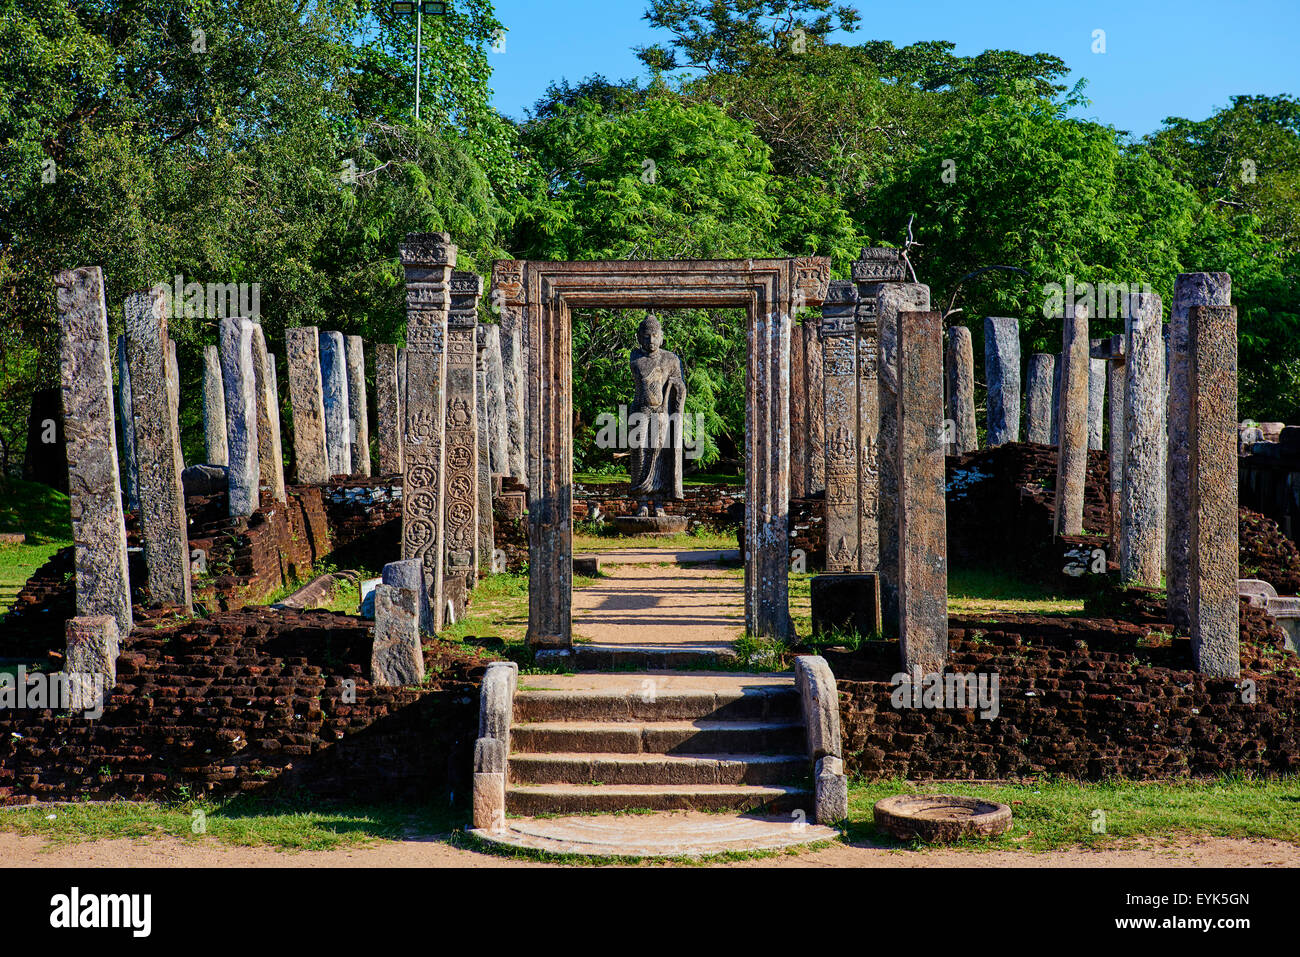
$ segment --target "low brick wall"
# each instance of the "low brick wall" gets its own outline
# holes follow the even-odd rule
[[[1188,639],[1152,638],[1152,627],[1123,621],[1009,616],[998,624],[953,618],[950,633],[952,672],[999,674],[1000,712],[995,720],[981,720],[976,709],[951,710],[897,709],[891,704],[892,675],[899,670],[897,643],[875,642],[859,653],[827,653],[840,693],[848,773],[870,778],[1021,779],[1049,773],[1094,780],[1120,776],[1136,779],[1163,779],[1234,772],[1269,775],[1300,772],[1300,681],[1296,676],[1300,658],[1283,649],[1281,632],[1267,615],[1243,604],[1243,677],[1256,681],[1256,703],[1248,704],[1234,681],[1204,678],[1193,671]]]
[[[433,643],[426,648],[427,685],[419,689],[374,689],[369,685],[370,622],[322,611],[298,612],[251,608],[182,624],[142,623],[126,642],[118,663],[119,683],[103,716],[95,721],[44,710],[0,711],[0,804],[48,800],[173,797],[181,793],[219,795],[268,790],[277,794],[308,787],[315,797],[360,801],[431,800],[466,795],[477,723],[477,685],[489,659],[456,646]],[[355,682],[355,703],[344,700],[348,681]]]

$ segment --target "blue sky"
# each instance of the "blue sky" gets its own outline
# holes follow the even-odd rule
[[[1238,93],[1300,94],[1300,0],[1180,0],[1099,0],[1090,3],[1071,0],[908,0],[888,2],[852,2],[863,15],[863,26],[847,42],[886,38],[899,46],[922,40],[952,40],[959,55],[972,55],[991,48],[1056,54],[1072,69],[1069,85],[1083,76],[1092,105],[1075,114],[1142,135],[1155,130],[1167,115],[1203,119]],[[666,38],[643,21],[646,0],[494,0],[498,16],[509,29],[504,53],[493,54],[495,104],[503,113],[518,117],[541,96],[549,82],[566,77],[573,82],[598,71],[613,80],[645,75],[631,48]],[[1093,30],[1105,30],[1106,53],[1092,53]]]

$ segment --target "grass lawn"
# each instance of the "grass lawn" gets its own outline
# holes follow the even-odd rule
[[[45,485],[14,480],[0,480],[0,533],[23,533],[28,537],[24,545],[0,545],[0,616],[7,612],[16,597],[32,574],[58,551],[71,543],[70,510],[67,496]]]
[[[899,793],[948,793],[986,798],[1012,806],[1013,826],[1002,838],[969,842],[970,850],[1009,850],[1042,851],[1069,848],[1123,848],[1139,838],[1165,840],[1192,837],[1252,838],[1277,840],[1300,845],[1300,779],[1294,778],[1255,780],[1228,778],[1211,781],[1086,783],[1058,781],[1029,784],[917,784],[900,780],[851,783],[848,840],[892,844],[900,843],[875,829],[872,819],[874,802]]]
[[[1061,615],[1081,614],[1085,605],[1082,597],[1063,597],[1055,594],[1041,585],[1021,580],[1009,573],[990,569],[950,568],[948,578],[948,614],[976,615],[1009,612]]]
[[[726,485],[744,487],[744,474],[736,473],[695,472],[684,475],[683,484],[687,486]],[[586,486],[628,483],[631,477],[625,470],[610,473],[576,472],[573,477],[575,483]]]
[[[1167,783],[1084,783],[1061,781],[1026,784],[917,784],[899,780],[851,783],[847,841],[897,847],[904,850],[924,845],[899,842],[875,829],[871,811],[876,800],[898,793],[952,793],[982,797],[1012,805],[1014,827],[1003,837],[955,845],[972,853],[995,850],[1031,853],[1071,849],[1117,850],[1133,846],[1139,840],[1162,842],[1191,838],[1267,839],[1300,845],[1300,783],[1297,779],[1255,780],[1227,778],[1221,780]],[[102,839],[168,837],[186,841],[212,840],[229,846],[328,851],[394,840],[452,834],[468,824],[468,811],[440,805],[321,805],[306,797],[278,802],[240,797],[215,802],[116,802],[0,810],[0,830],[39,836],[63,844]]]
[[[738,550],[738,540],[734,532],[701,528],[675,535],[650,537],[620,535],[610,526],[601,524],[594,527],[591,523],[580,523],[575,529],[573,537],[574,554],[578,554],[629,549],[659,549],[667,551],[700,550]]]
[[[187,841],[215,840],[232,846],[269,847],[287,851],[325,851],[366,845],[378,841],[447,833],[468,823],[466,812],[446,807],[396,804],[385,806],[347,805],[336,807],[319,805],[307,800],[277,803],[238,797],[219,802],[114,802],[0,810],[0,830],[44,837],[56,843],[125,838],[171,837]]]

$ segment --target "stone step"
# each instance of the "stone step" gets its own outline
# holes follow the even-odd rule
[[[595,690],[521,690],[516,693],[513,706],[515,720],[522,722],[549,722],[569,720],[607,721],[654,721],[699,719],[728,720],[798,719],[801,714],[801,700],[792,685],[759,685],[715,691],[706,689],[663,692],[646,683],[651,680],[629,675],[626,687]]]
[[[662,755],[601,753],[511,754],[508,765],[511,782],[522,784],[589,784],[595,782],[605,785],[730,785],[785,784],[796,783],[809,773],[808,758],[802,754],[770,755],[752,754]]]
[[[508,813],[525,815],[590,813],[635,810],[763,810],[769,813],[786,813],[810,807],[811,795],[807,788],[790,786],[726,785],[575,785],[571,784],[529,785],[512,784],[507,787],[506,802]],[[791,821],[801,823],[802,817]]]
[[[536,663],[539,667],[560,666],[574,670],[613,671],[635,668],[654,670],[682,670],[708,669],[739,661],[729,643],[689,645],[644,645],[579,642],[574,644],[572,650],[539,650],[536,655]]]
[[[584,721],[528,722],[514,725],[511,730],[511,751],[521,753],[580,753],[779,754],[800,753],[806,745],[802,721],[697,721]]]

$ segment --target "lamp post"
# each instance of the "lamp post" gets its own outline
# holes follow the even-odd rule
[[[444,0],[422,0],[418,2],[408,1],[404,2],[393,2],[390,7],[392,14],[399,16],[408,16],[415,14],[417,22],[417,40],[415,82],[415,119],[418,125],[420,118],[421,80],[422,19],[424,15],[445,16],[448,11],[448,3]]]

